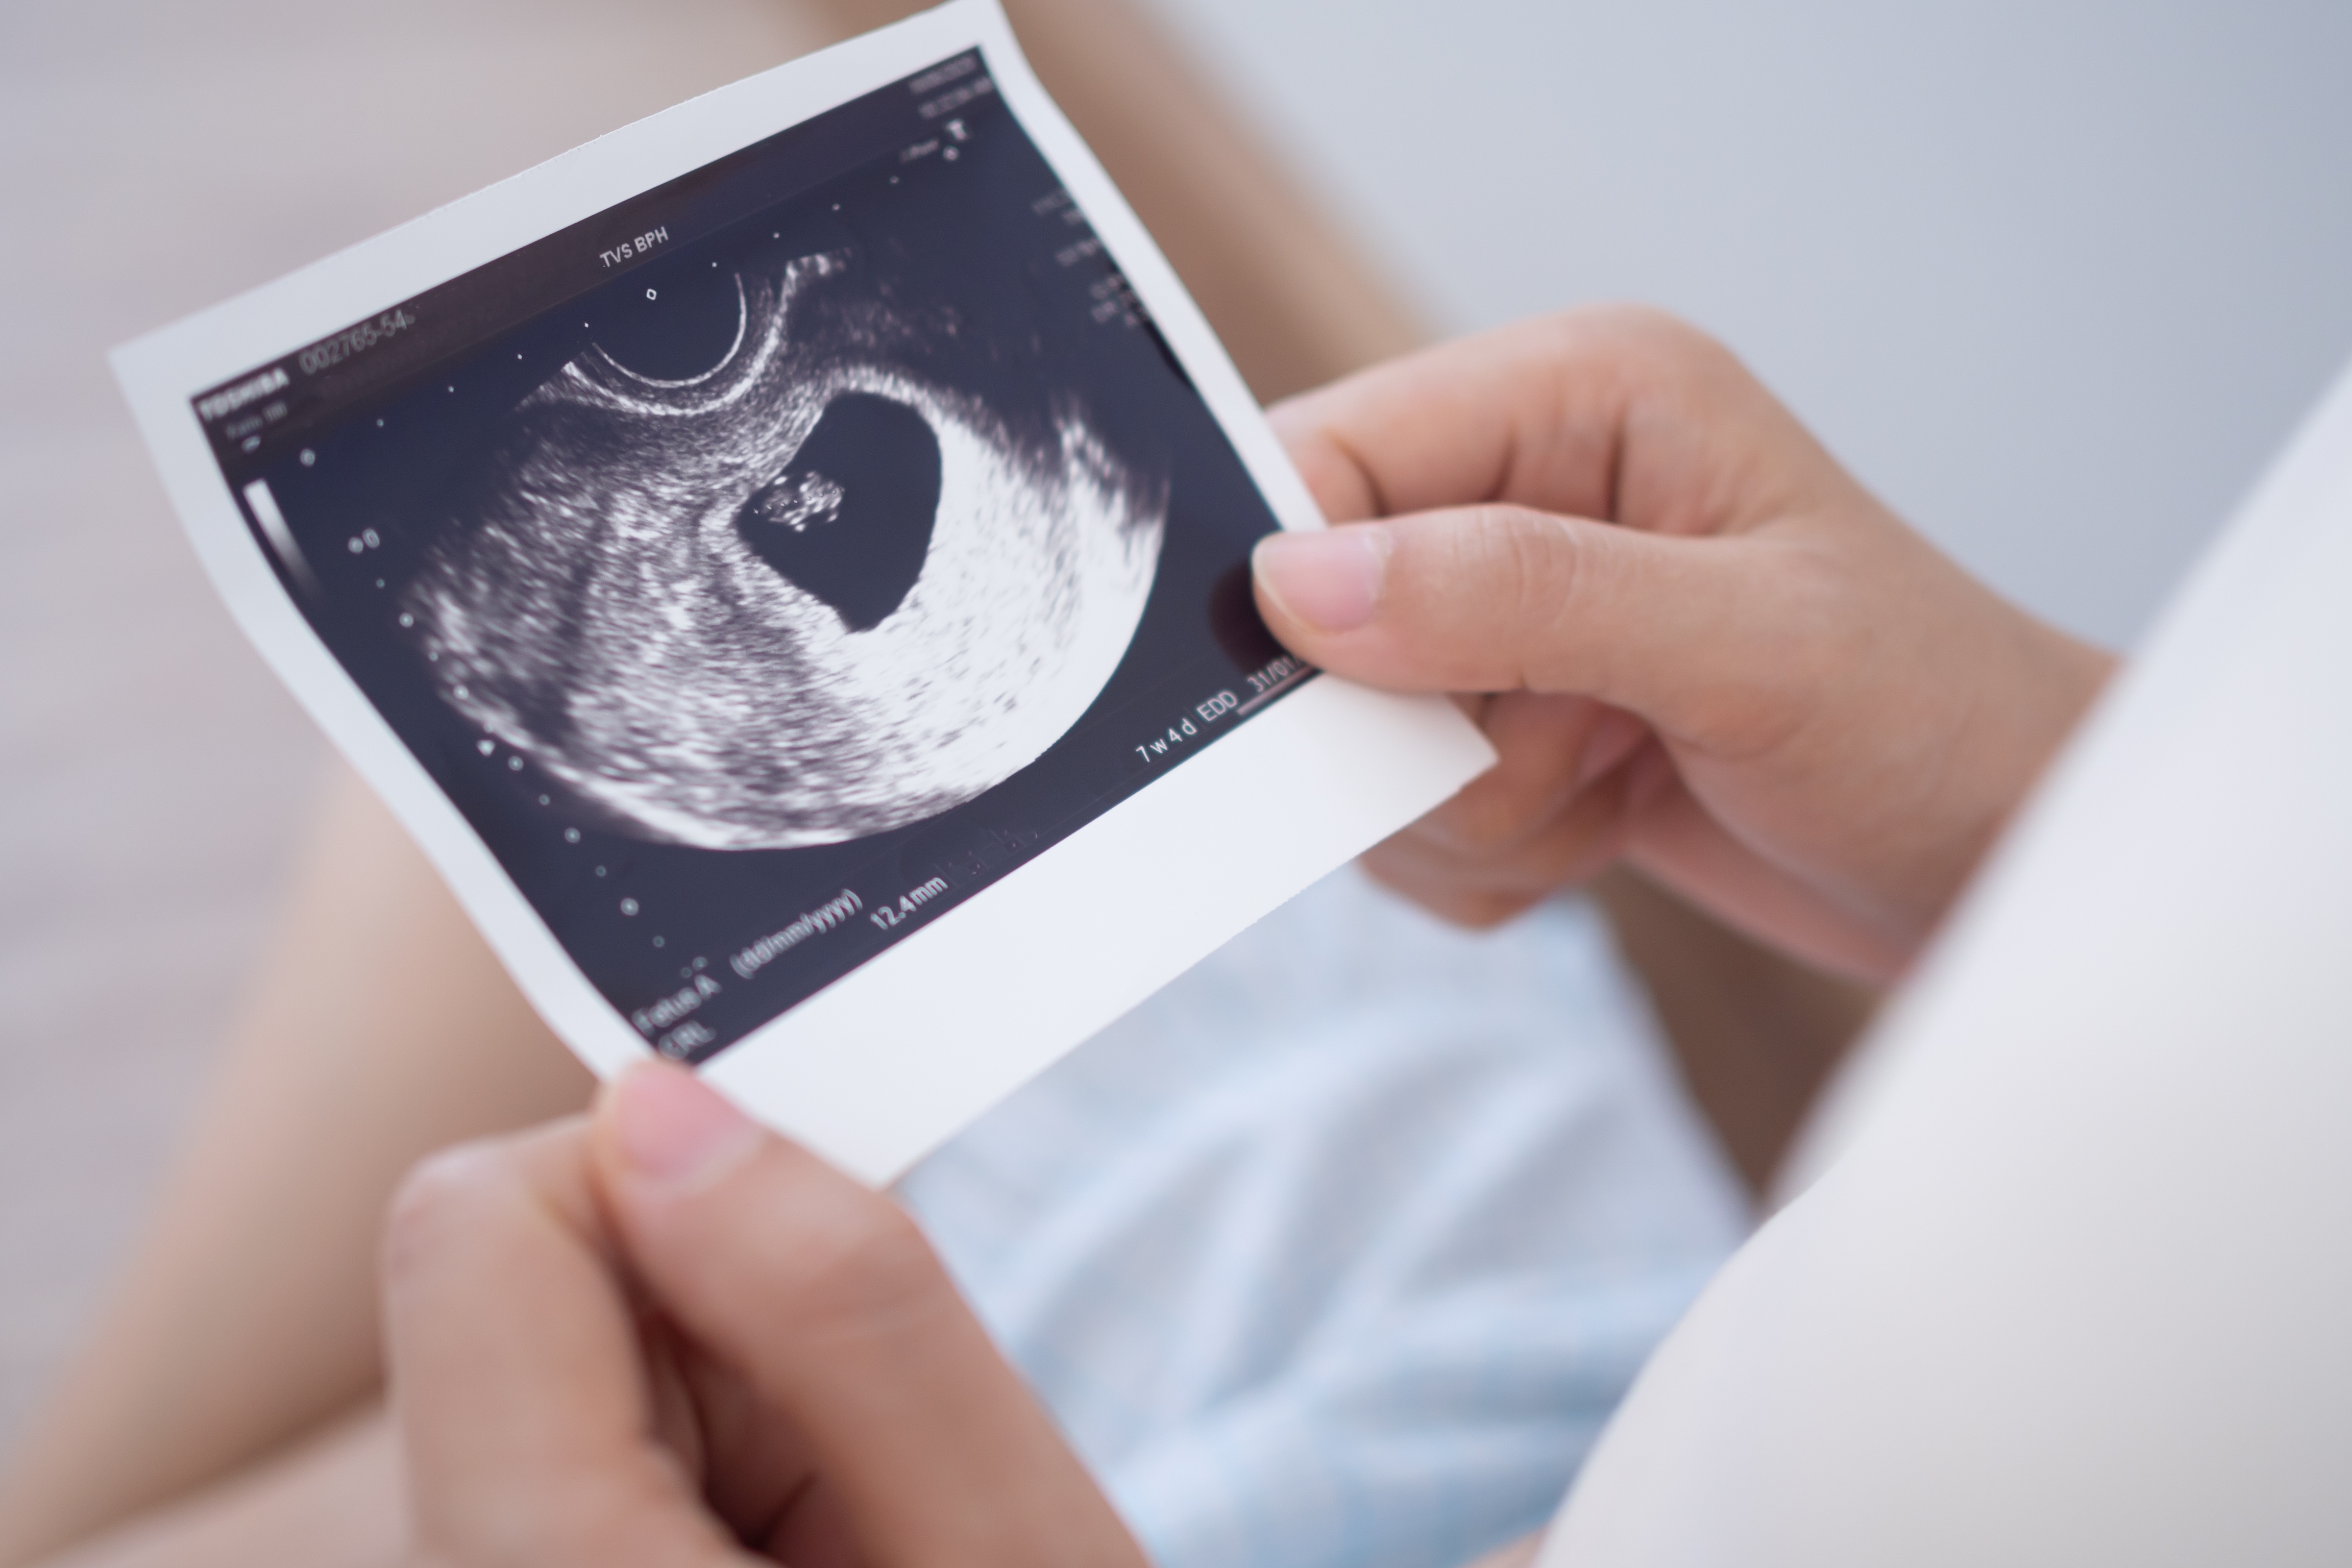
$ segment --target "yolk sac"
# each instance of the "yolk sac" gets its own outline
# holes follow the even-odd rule
[[[896,611],[912,590],[928,555],[941,490],[941,459],[937,437],[921,414],[897,400],[865,393],[847,393],[829,403],[783,472],[750,498],[737,515],[736,528],[751,550],[774,571],[835,610],[852,633],[868,630]]]

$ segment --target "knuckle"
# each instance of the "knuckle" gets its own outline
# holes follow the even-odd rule
[[[1746,640],[1768,655],[1756,660],[1749,679],[1725,691],[1726,702],[1716,727],[1727,743],[1718,749],[1745,758],[1787,748],[1822,709],[1826,698],[1885,654],[1856,616],[1838,566],[1810,549],[1775,547],[1759,573],[1759,587],[1747,609],[1755,622]]]
[[[1458,549],[1470,559],[1464,563],[1477,575],[1505,585],[1541,584],[1573,567],[1574,544],[1560,519],[1528,507],[1505,502],[1487,502],[1470,509],[1455,533]]]
[[[1583,307],[1570,313],[1560,358],[1581,366],[1601,369],[1630,396],[1662,395],[1676,405],[1695,398],[1711,402],[1749,384],[1752,378],[1742,362],[1723,341],[1680,317],[1653,306],[1629,301]]]
[[[1518,687],[1534,687],[1546,648],[1586,578],[1588,562],[1577,532],[1561,519],[1524,507],[1496,505],[1481,509],[1479,547],[1492,563],[1486,574],[1496,585],[1496,602],[1486,607],[1511,637]]]
[[[1491,500],[1392,527],[1400,555],[1391,571],[1388,625],[1420,661],[1415,676],[1459,692],[1493,692],[1526,687],[1525,670],[1542,662],[1542,655],[1584,573],[1584,546],[1570,521],[1527,506]]]
[[[1681,318],[1654,306],[1641,301],[1617,300],[1599,302],[1583,308],[1580,313],[1591,329],[1619,337],[1654,342],[1700,334]]]
[[[1717,340],[1683,318],[1651,304],[1630,300],[1611,300],[1581,304],[1556,311],[1536,322],[1538,331],[1528,335],[1538,340],[1549,339],[1544,349],[1551,357],[1584,360],[1597,353],[1606,356],[1627,356],[1637,360],[1645,355],[1702,353],[1721,349]]]
[[[488,1144],[467,1144],[437,1152],[418,1163],[401,1181],[389,1203],[383,1235],[383,1267],[387,1279],[396,1279],[444,1247],[470,1223],[499,1173],[496,1151]]]
[[[1592,327],[1622,351],[1657,362],[1728,362],[1734,356],[1718,338],[1681,317],[1654,306],[1636,302],[1617,302],[1592,308]]]

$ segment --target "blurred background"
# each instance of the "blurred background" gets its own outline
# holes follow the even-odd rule
[[[1895,507],[2003,591],[2085,636],[2126,647],[2352,344],[2352,10],[2296,0],[2205,4],[1981,0],[1967,8],[1661,0],[1641,6],[1518,0],[1147,0],[1167,28],[1433,329],[1461,331],[1588,299],[1645,299],[1688,315],[1727,340]],[[0,1447],[8,1443],[134,1225],[257,949],[325,760],[322,744],[228,624],[182,541],[103,367],[104,349],[617,126],[824,42],[830,25],[782,0],[432,0],[414,5],[235,0],[198,6],[11,0],[0,20]]]

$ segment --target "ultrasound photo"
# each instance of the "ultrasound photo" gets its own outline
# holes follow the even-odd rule
[[[1249,597],[1249,549],[1277,524],[1261,491],[1102,240],[970,51],[780,133],[205,392],[194,406],[248,529],[315,636],[460,815],[570,959],[647,1049],[704,1061],[1112,810],[1313,678],[1269,637]]]
[[[715,849],[783,848],[857,838],[932,817],[1005,781],[1068,731],[1109,680],[1140,622],[1167,525],[1169,475],[1108,447],[1075,386],[1035,406],[992,399],[937,374],[935,344],[971,328],[946,307],[889,297],[852,253],[797,258],[772,275],[728,273],[736,321],[723,358],[688,376],[648,376],[593,344],[526,396],[497,427],[452,531],[436,541],[404,596],[451,706],[568,788],[620,833]]]

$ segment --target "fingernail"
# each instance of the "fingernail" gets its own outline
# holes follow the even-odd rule
[[[761,1137],[761,1128],[688,1070],[667,1063],[646,1062],[629,1068],[612,1087],[614,1128],[619,1152],[637,1174],[657,1183],[673,1184],[689,1181],[718,1168],[749,1150]]]
[[[1376,524],[1349,524],[1326,530],[1276,533],[1260,540],[1253,553],[1255,574],[1271,599],[1287,615],[1313,629],[1341,633],[1369,622],[1378,605],[1391,545],[1389,531]]]

